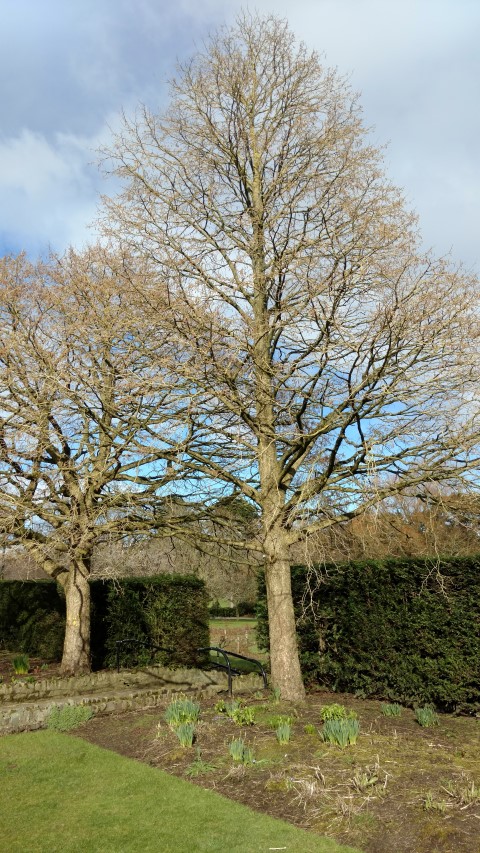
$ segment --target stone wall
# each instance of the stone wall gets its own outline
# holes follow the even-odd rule
[[[135,670],[123,670],[118,673],[112,671],[95,673],[67,679],[47,679],[32,683],[16,683],[12,685],[0,685],[0,734],[45,728],[48,717],[54,706],[62,707],[66,705],[89,705],[95,714],[106,715],[114,713],[152,708],[165,703],[171,694],[195,692],[208,696],[227,691],[228,681],[226,673],[217,671],[204,671],[192,669],[180,669],[172,670],[158,665]],[[233,678],[233,687],[235,694],[254,691],[263,688],[262,678],[253,674]]]

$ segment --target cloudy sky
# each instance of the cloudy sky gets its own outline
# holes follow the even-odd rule
[[[96,164],[96,151],[118,124],[120,109],[131,113],[139,102],[160,110],[167,98],[167,80],[174,75],[176,60],[188,57],[214,28],[232,21],[242,6],[286,17],[297,36],[325,55],[326,63],[349,75],[354,89],[361,92],[365,118],[377,143],[387,143],[386,166],[390,178],[404,189],[410,205],[418,212],[425,242],[439,254],[448,252],[471,268],[480,269],[480,148],[480,3],[476,0],[269,0],[244,3],[236,0],[23,0],[0,0],[1,125],[0,130],[0,254],[26,249],[32,256],[46,252],[49,245],[60,251],[70,244],[78,247],[94,237],[89,224],[94,220],[100,193],[110,191]]]

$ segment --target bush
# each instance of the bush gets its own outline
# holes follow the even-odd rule
[[[89,706],[83,705],[67,705],[62,707],[56,706],[52,709],[47,719],[47,728],[63,732],[68,731],[76,727],[92,718],[94,714],[93,710]]]
[[[206,593],[204,582],[193,576],[160,575],[150,578],[120,579],[113,581],[94,580],[90,582],[91,596],[91,652],[93,670],[116,665],[116,640],[136,639],[141,644],[122,647],[120,662],[124,667],[152,660],[152,645],[161,647],[166,650],[154,654],[157,660],[171,666],[195,666],[204,661],[204,656],[198,654],[197,648],[209,646],[208,614]],[[0,644],[7,649],[53,660],[61,660],[65,628],[65,601],[62,590],[54,581],[0,581]]]
[[[431,703],[447,711],[462,710],[470,712],[480,709],[480,638],[477,627],[480,621],[480,556],[441,560],[411,559],[353,562],[338,566],[330,565],[319,569],[319,581],[312,590],[313,607],[307,610],[301,605],[308,579],[306,567],[299,566],[292,568],[292,587],[297,616],[297,628],[302,669],[305,680],[334,690],[359,693],[407,705]],[[264,582],[261,578],[258,609],[258,643],[265,648],[269,644]]]
[[[220,605],[218,601],[209,605],[209,612],[210,618],[231,618],[249,616],[254,617],[256,612],[256,602],[241,601],[236,605],[225,607]]]
[[[25,652],[32,656],[57,661],[61,659],[65,628],[65,600],[61,588],[53,581],[14,581],[0,580],[0,646],[16,652]]]
[[[206,592],[204,582],[193,576],[164,575],[151,577],[91,582],[92,600],[92,660],[95,668],[116,665],[116,640],[134,639],[146,645],[123,646],[119,660],[124,667],[147,662],[152,658],[152,644],[164,650],[156,653],[156,659],[168,666],[197,666],[205,658],[197,652],[197,648],[209,646],[208,612]]]

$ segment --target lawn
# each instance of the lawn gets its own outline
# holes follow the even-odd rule
[[[190,853],[252,853],[262,851],[282,850],[293,853],[346,853],[353,850],[260,813],[162,771],[90,744],[76,737],[47,731],[5,736],[0,739],[0,811],[2,815],[2,849],[11,853],[78,853]]]
[[[210,641],[211,645],[218,646],[244,655],[261,659],[263,663],[267,659],[267,655],[263,652],[259,651],[256,640],[256,631],[257,623],[255,619],[247,618],[216,618],[210,620]]]

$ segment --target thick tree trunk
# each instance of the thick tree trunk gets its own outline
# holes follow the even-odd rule
[[[85,564],[77,561],[73,563],[65,579],[61,581],[64,588],[66,599],[66,627],[61,670],[62,674],[71,675],[90,671],[91,667],[90,650],[90,590],[88,582],[89,571]]]
[[[305,691],[300,667],[291,584],[290,563],[287,544],[283,542],[282,531],[269,533],[264,544],[267,559],[266,566],[266,580],[270,649],[271,674],[273,687],[279,690],[281,697],[287,700],[296,702],[305,700]]]

